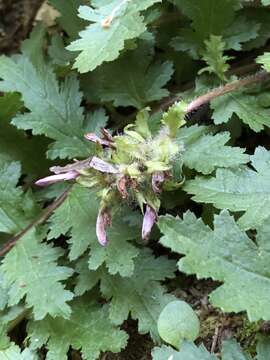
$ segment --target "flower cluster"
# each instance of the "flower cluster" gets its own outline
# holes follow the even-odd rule
[[[156,221],[160,205],[160,195],[163,190],[172,190],[182,185],[182,159],[183,146],[175,141],[176,131],[184,122],[181,116],[183,108],[176,104],[163,116],[163,125],[158,133],[153,135],[148,127],[149,117],[148,111],[144,110],[138,113],[135,124],[131,124],[126,127],[121,135],[112,136],[106,129],[101,129],[101,136],[91,133],[86,134],[85,138],[96,145],[96,155],[82,161],[77,161],[64,167],[56,166],[49,169],[55,174],[39,180],[35,184],[42,186],[61,181],[74,179],[83,186],[96,189],[101,202],[96,224],[96,234],[101,245],[106,245],[108,241],[105,228],[112,223],[112,211],[117,208],[123,200],[138,204],[144,216],[142,228],[142,239],[147,240],[153,226]],[[174,163],[176,167],[179,171],[174,171]]]

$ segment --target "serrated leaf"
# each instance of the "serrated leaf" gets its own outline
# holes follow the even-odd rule
[[[260,27],[260,23],[254,19],[247,18],[244,14],[236,12],[241,2],[237,0],[218,1],[212,0],[201,1],[197,0],[176,0],[175,2],[181,11],[192,20],[192,29],[184,27],[179,31],[179,35],[172,39],[171,45],[177,50],[190,53],[191,57],[195,59],[199,59],[199,54],[203,47],[203,43],[212,35],[222,35],[225,45],[225,49],[232,49],[238,51],[242,49],[243,44],[254,39],[259,35]]]
[[[40,210],[38,206],[36,205],[30,192],[24,193],[21,187],[16,187],[17,184],[21,175],[21,169],[20,164],[16,162],[8,163],[4,163],[0,171],[0,232],[11,234],[14,234],[18,232],[28,225],[38,214]]]
[[[5,284],[9,289],[9,305],[12,306],[19,303],[25,296],[27,307],[33,308],[33,313],[36,320],[42,319],[48,314],[54,317],[59,316],[66,318],[70,317],[71,310],[67,302],[73,298],[73,294],[69,291],[65,289],[61,281],[65,280],[71,276],[73,272],[72,269],[62,266],[57,266],[57,259],[64,254],[61,249],[40,243],[44,235],[39,233],[34,228],[25,234],[10,252],[4,258],[1,268],[4,275]]]
[[[263,68],[268,72],[270,72],[270,54],[269,52],[265,52],[264,54],[258,57],[257,56],[256,62],[263,65]]]
[[[209,174],[219,167],[236,167],[249,161],[249,156],[244,153],[244,149],[224,145],[230,140],[230,134],[227,132],[220,133],[213,135],[208,133],[204,130],[206,134],[204,134],[192,142],[185,144],[185,151],[183,154],[183,160],[185,165],[190,168],[203,173],[204,174]],[[190,128],[190,132],[194,128],[194,132],[199,130],[197,126],[194,126]],[[181,130],[178,137],[178,142],[181,138]]]
[[[34,28],[30,35],[28,39],[24,40],[21,47],[22,53],[29,58],[29,59],[35,67],[37,67],[42,66],[43,60],[43,49],[46,30],[45,26],[41,23],[38,23]]]
[[[154,258],[149,250],[140,251],[140,255],[136,259],[134,273],[128,278],[124,278],[118,275],[112,276],[102,270],[100,276],[100,285],[102,294],[107,300],[111,299],[109,309],[110,319],[114,324],[119,325],[128,318],[129,313],[134,320],[138,320],[138,332],[144,334],[150,332],[151,337],[157,342],[159,339],[157,328],[157,320],[160,313],[166,304],[175,299],[172,295],[166,294],[164,287],[160,285],[159,281],[174,277],[175,266],[175,262],[171,261],[164,257]]]
[[[164,287],[160,285],[159,281],[174,277],[175,263],[163,257],[158,258],[154,258],[149,250],[145,250],[140,252],[139,256],[135,259],[135,268],[133,274],[129,277],[124,278],[118,275],[112,276],[103,268],[99,268],[96,272],[88,270],[84,258],[77,265],[76,270],[79,274],[75,290],[76,295],[80,295],[91,289],[100,281],[101,292],[106,299],[110,300],[109,309],[110,319],[114,324],[119,325],[123,323],[128,317],[129,313],[134,320],[138,320],[138,324],[139,332],[143,334],[149,332],[154,340],[159,340],[157,325],[158,316],[166,304],[175,299],[172,295],[166,294]]]
[[[163,346],[159,348],[157,347],[153,349],[152,354],[152,359],[155,360],[217,360],[217,358],[214,354],[210,354],[205,348],[202,344],[200,347],[198,347],[192,343],[188,342],[184,342],[181,347],[181,349],[179,352],[168,346],[163,345]]]
[[[89,270],[88,262],[88,258],[85,256],[76,261],[75,270],[78,275],[75,287],[74,292],[76,296],[80,296],[84,294],[88,291],[93,289],[95,285],[99,282],[100,278],[100,269],[96,270],[98,271],[93,271]]]
[[[98,8],[94,8],[87,6],[81,6],[79,9],[79,16],[83,19],[90,21],[91,23],[87,28],[79,33],[81,39],[74,41],[68,46],[68,50],[81,52],[77,58],[74,66],[82,73],[94,70],[98,66],[107,61],[111,61],[115,59],[119,56],[120,51],[124,48],[124,44],[126,40],[133,39],[139,36],[147,30],[141,12],[161,0],[133,0],[132,2],[125,0],[120,1],[114,0],[109,3],[101,4]]]
[[[4,350],[0,350],[0,359],[3,360],[35,360],[39,359],[37,357],[30,349],[27,348],[24,350],[22,352],[18,345],[17,347],[13,342],[10,347]]]
[[[253,39],[249,40],[243,47],[244,50],[250,50],[255,48],[255,49],[265,45],[269,37],[270,21],[270,15],[268,11],[266,11],[263,7],[260,7],[256,8],[246,8],[244,12],[244,16],[245,16],[247,20],[247,24],[248,24],[252,21],[254,21],[258,23],[260,27],[259,27],[257,36]]]
[[[262,26],[257,20],[256,17],[249,18],[244,15],[240,13],[240,15],[236,16],[234,21],[228,28],[224,29],[223,33],[223,37],[225,44],[225,49],[231,49],[239,51],[246,47],[247,43],[251,44],[252,41],[256,42]]]
[[[4,275],[2,271],[0,271],[0,310],[2,311],[6,306],[8,302],[8,290],[4,285]]]
[[[223,41],[221,36],[217,36],[211,35],[209,40],[205,40],[205,44],[206,48],[202,53],[202,59],[209,65],[203,68],[199,71],[199,75],[200,74],[206,71],[210,73],[216,74],[222,81],[226,81],[226,77],[225,73],[229,70],[229,66],[226,62],[231,58],[228,56],[223,54],[225,49],[225,42]]]
[[[15,161],[20,161],[22,164],[22,171],[31,174],[40,174],[49,167],[49,163],[46,159],[44,154],[46,151],[48,144],[46,140],[40,137],[29,139],[26,134],[22,131],[17,130],[14,126],[10,125],[10,119],[21,109],[22,105],[19,94],[13,93],[8,93],[1,97],[0,98],[0,167],[4,166],[4,163]]]
[[[88,0],[49,0],[49,3],[56,9],[60,12],[61,16],[57,20],[66,33],[72,38],[76,38],[78,34],[84,27],[86,23],[85,21],[77,16],[78,9],[80,5],[89,4]]]
[[[95,231],[99,205],[94,192],[86,188],[77,185],[74,186],[67,199],[60,208],[59,207],[51,218],[49,239],[56,238],[62,234],[66,234],[70,231],[70,251],[69,256],[70,260],[75,260],[85,252],[90,246],[89,268],[95,270],[97,269],[105,262],[108,269],[111,274],[115,274],[119,272],[122,276],[130,276],[134,268],[134,259],[138,254],[138,249],[131,244],[128,240],[133,240],[139,237],[139,226],[135,225],[129,225],[127,221],[129,212],[122,216],[119,213],[113,221],[113,226],[108,231],[109,244],[104,248],[98,243]]]
[[[270,109],[262,107],[258,101],[258,99],[256,96],[245,93],[242,90],[237,92],[231,93],[217,98],[211,101],[211,107],[213,110],[212,118],[214,119],[215,124],[225,123],[229,121],[233,114],[235,114],[254,131],[257,132],[261,131],[265,126],[270,126]]]
[[[172,105],[168,110],[168,111],[163,113],[162,120],[161,120],[164,125],[166,125],[169,130],[169,133],[172,138],[175,138],[177,134],[177,130],[181,127],[186,123],[185,118],[185,116],[187,108],[187,104],[183,101],[179,101]]]
[[[226,208],[232,211],[245,211],[245,213],[238,221],[239,226],[243,229],[255,228],[261,225],[265,219],[270,216],[270,202],[269,172],[270,152],[262,147],[258,147],[253,156],[250,157],[252,166],[255,170],[245,167],[233,170],[227,169],[218,169],[215,177],[208,178],[198,177],[194,180],[188,181],[184,187],[187,192],[194,195],[193,200],[206,203],[211,203],[216,207],[220,209]]]
[[[243,352],[240,345],[235,341],[233,340],[229,341],[225,341],[222,348],[222,360],[232,360],[230,359],[237,360],[251,360],[251,357]]]
[[[73,311],[70,320],[66,320],[62,318],[58,318],[54,319],[47,317],[43,320],[39,322],[29,322],[28,331],[32,347],[36,349],[45,345],[48,350],[46,360],[63,360],[68,359],[67,355],[70,345],[74,349],[81,351],[83,359],[88,360],[94,360],[98,358],[101,352],[111,351],[118,352],[126,346],[128,336],[124,331],[119,329],[110,323],[108,315],[108,311],[106,307],[101,307],[86,299],[81,298],[72,303],[72,307]]]
[[[17,92],[21,93],[25,106],[30,111],[18,116],[13,119],[12,123],[20,129],[28,130],[31,129],[34,134],[43,134],[55,141],[48,152],[48,156],[53,159],[57,157],[63,158],[84,157],[89,156],[89,146],[83,138],[84,132],[83,128],[84,124],[84,120],[83,111],[80,105],[82,98],[79,88],[78,82],[74,76],[70,76],[66,78],[63,84],[59,85],[53,72],[51,67],[45,64],[39,69],[35,68],[26,56],[19,54],[16,58],[0,57],[0,76],[3,80],[0,84],[0,90],[8,92]]]
[[[68,66],[74,60],[75,54],[68,51],[65,47],[64,41],[61,35],[57,34],[53,35],[55,36],[52,36],[50,45],[48,48],[48,52],[53,64],[55,64],[59,66]]]
[[[257,346],[257,359],[255,360],[268,360],[270,352],[270,343],[268,338],[262,338],[259,342]]]
[[[208,352],[202,344],[198,347],[192,343],[185,342],[181,348],[179,352],[167,346],[163,346],[160,348],[155,347],[152,352],[153,360],[218,360],[217,356],[213,354]],[[233,340],[228,340],[223,342],[221,360],[252,360],[250,356],[244,353],[239,345]],[[255,358],[258,360],[267,360],[269,356]]]
[[[89,74],[84,78],[83,83],[88,99],[95,102],[108,102],[112,101],[115,106],[132,106],[141,109],[151,102],[159,100],[169,95],[168,90],[163,88],[170,79],[173,73],[173,67],[171,62],[167,61],[163,63],[159,63],[151,64],[152,57],[151,50],[145,46],[126,53],[113,63],[104,64],[93,72]]]
[[[223,30],[227,28],[231,23],[234,17],[235,10],[239,7],[239,0],[227,0],[223,1],[207,0],[202,1],[198,0],[175,0],[176,5],[179,7],[182,12],[192,20],[192,26],[195,31],[199,37],[203,40],[207,39],[211,34],[217,35],[221,34]]]
[[[264,249],[260,244],[256,245],[238,226],[235,222],[234,218],[224,209],[220,214],[215,216],[214,223],[214,230],[212,230],[192,213],[188,212],[184,215],[183,220],[168,215],[160,218],[159,223],[160,229],[164,235],[160,240],[163,245],[170,248],[175,252],[186,255],[178,263],[179,269],[188,274],[196,274],[198,278],[211,278],[214,280],[220,281],[224,284],[220,286],[210,294],[210,300],[213,305],[220,307],[223,311],[232,312],[236,312],[247,311],[248,316],[251,321],[255,321],[261,319],[270,319],[270,313],[268,303],[270,292],[270,274],[268,268],[270,257],[269,251]],[[252,287],[253,291],[249,291]]]

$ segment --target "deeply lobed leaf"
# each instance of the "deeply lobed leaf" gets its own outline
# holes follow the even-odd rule
[[[170,248],[175,252],[186,255],[178,262],[179,269],[188,274],[196,274],[198,278],[211,278],[220,282],[224,283],[211,293],[210,298],[211,302],[216,306],[220,307],[223,311],[234,312],[247,311],[250,320],[255,321],[259,319],[270,319],[270,314],[268,305],[268,300],[270,293],[270,275],[268,266],[270,253],[268,248],[266,248],[263,241],[259,241],[257,245],[241,230],[226,210],[223,210],[220,214],[215,217],[213,230],[204,224],[201,219],[197,219],[193,213],[188,212],[184,215],[183,220],[168,215],[160,218],[159,223],[160,229],[164,235],[160,240],[163,245]],[[253,291],[249,291],[252,287]]]
[[[79,16],[83,19],[90,21],[91,23],[87,28],[79,33],[81,39],[75,41],[67,48],[72,51],[80,51],[75,63],[75,67],[82,73],[94,70],[98,66],[104,62],[111,61],[117,58],[120,52],[123,48],[126,40],[133,39],[140,36],[146,29],[143,16],[139,13],[161,0],[134,0],[131,2],[127,0],[116,0],[103,4],[98,4],[98,8],[94,8],[87,6],[81,6],[79,9]],[[103,44],[101,47],[99,44]]]

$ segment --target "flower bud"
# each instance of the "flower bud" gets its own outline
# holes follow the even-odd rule
[[[161,191],[161,186],[165,179],[165,177],[164,172],[154,172],[152,176],[152,188],[155,193],[160,193]]]
[[[77,171],[73,171],[74,170],[64,173],[53,175],[40,179],[34,183],[37,185],[40,186],[45,186],[59,182],[69,180],[74,179],[79,176],[79,173]]]
[[[150,205],[146,205],[146,209],[143,220],[142,231],[142,239],[144,240],[148,240],[153,226],[157,220],[157,213]]]
[[[106,232],[106,228],[107,226],[111,226],[111,215],[108,210],[108,209],[104,208],[106,209],[100,209],[98,215],[96,222],[96,236],[97,234],[98,241],[102,246],[106,246],[108,244],[108,240]]]

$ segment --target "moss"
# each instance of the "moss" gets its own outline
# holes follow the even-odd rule
[[[244,350],[251,355],[255,355],[256,353],[256,347],[258,339],[258,335],[260,332],[261,327],[263,322],[262,321],[254,322],[250,322],[245,316],[243,319],[243,325],[241,329],[239,329],[237,335],[236,334],[237,339],[241,344]]]

